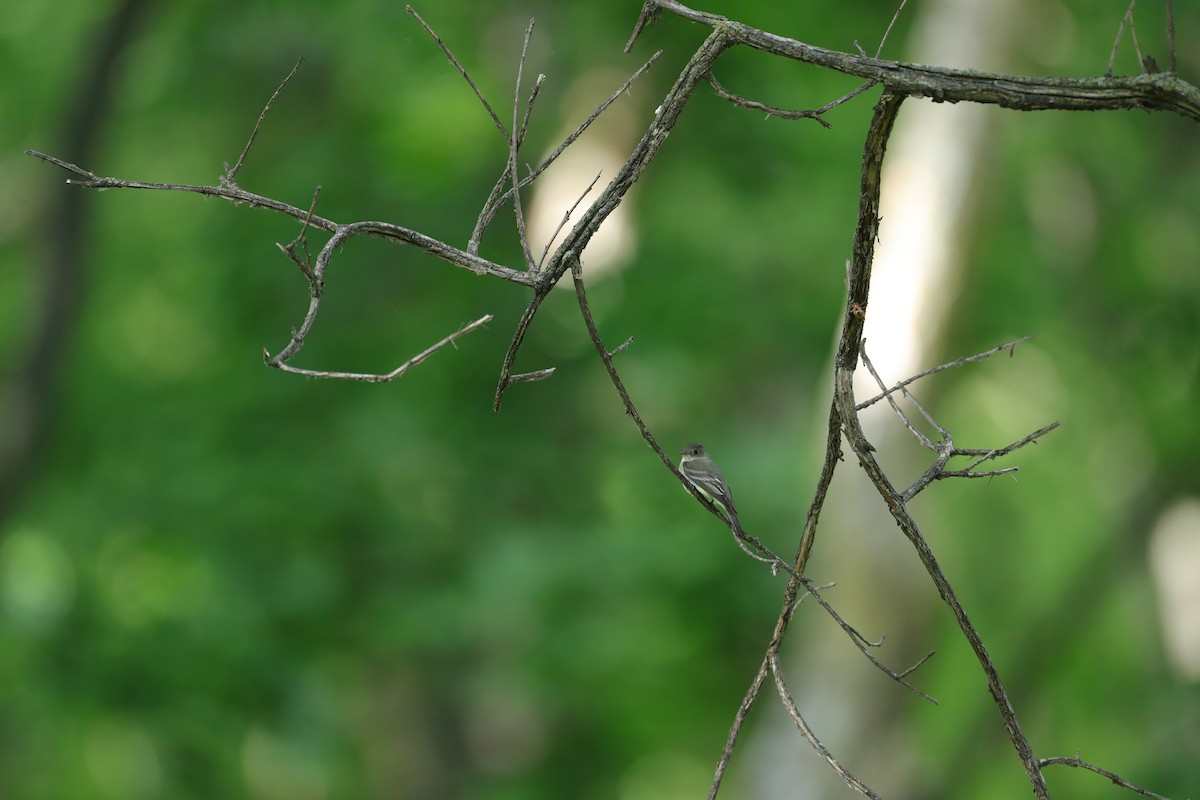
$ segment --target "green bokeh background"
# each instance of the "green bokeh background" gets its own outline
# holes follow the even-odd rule
[[[291,219],[188,194],[87,192],[81,300],[49,394],[35,399],[52,419],[0,517],[0,798],[675,798],[703,796],[730,722],[770,634],[783,584],[746,559],[659,465],[623,412],[566,291],[549,300],[518,359],[518,370],[558,367],[552,380],[513,387],[500,414],[490,410],[499,366],[527,293],[378,241],[353,240],[333,262],[320,319],[298,365],[382,373],[484,312],[496,319],[390,385],[310,381],[263,368],[261,349],[279,350],[306,307],[306,283],[274,246],[296,235]],[[1030,360],[963,371],[930,384],[929,405],[974,440],[1003,444],[1048,421],[978,414],[1003,380],[1022,381],[1065,426],[1023,457],[1020,486],[938,486],[914,508],[945,535],[935,543],[981,627],[1039,755],[1082,755],[1172,798],[1200,795],[1200,690],[1167,664],[1145,552],[1148,533],[1161,509],[1200,490],[1200,233],[1200,128],[1168,115],[995,113],[996,132],[948,332],[939,356],[951,359],[1035,331]],[[702,438],[732,478],[746,521],[783,554],[791,553],[821,453],[813,422],[828,404],[828,351],[840,318],[864,131],[877,90],[830,114],[832,131],[735,109],[702,88],[632,196],[639,242],[630,268],[593,286],[592,302],[610,347],[633,335],[618,364],[641,413],[667,447]],[[336,220],[386,219],[462,246],[506,156],[503,141],[459,77],[400,3],[224,2],[149,7],[122,54],[91,170],[132,179],[211,184],[240,151],[264,101],[301,54],[307,59],[272,111],[238,182],[247,189],[304,207],[319,184],[322,213]],[[75,1],[8,6],[0,34],[0,171],[0,362],[8,386],[28,355],[54,230],[47,214],[65,174],[20,153],[55,150],[110,3]],[[548,75],[527,147],[533,155],[556,143],[577,75],[604,67],[630,72],[656,48],[666,55],[623,99],[642,127],[705,31],[668,17],[623,56],[637,3],[448,1],[419,8],[505,117],[523,31],[537,17],[528,72]],[[930,615],[911,651],[942,650],[917,683],[943,702],[933,709],[903,694],[884,710],[924,755],[919,797],[1005,798],[1029,792],[972,661],[943,607],[921,603]],[[701,7],[813,44],[845,50],[877,41],[894,10],[885,3],[724,2]],[[1015,50],[1009,72],[1100,74],[1125,3],[1056,5],[1054,61],[1035,35]],[[855,86],[854,80],[737,51],[719,63],[725,85],[768,103],[814,107]],[[1050,236],[1030,209],[1055,180],[1083,187],[1096,223],[1077,239]],[[1200,77],[1197,9],[1177,3],[1181,76]],[[1121,797],[1101,777],[1052,771],[1057,797]],[[1165,65],[1160,8],[1138,8],[1141,43]],[[515,267],[519,253],[500,219],[482,253]],[[7,443],[29,424],[20,396],[0,397]],[[754,763],[735,759],[727,791],[750,797]],[[901,18],[885,55],[903,55],[909,19]],[[790,732],[778,748],[808,759],[807,746]],[[854,595],[854,575],[822,575]],[[1135,69],[1126,46],[1116,71]]]

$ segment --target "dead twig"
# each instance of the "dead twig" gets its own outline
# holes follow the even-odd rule
[[[1139,65],[1141,71],[1145,72],[1145,63],[1138,45],[1133,20],[1133,10],[1137,0],[1131,0],[1125,13],[1122,17],[1113,45],[1105,73],[1105,77],[1111,77],[1114,64],[1119,45],[1127,23],[1129,27]]]
[[[1058,420],[1000,448],[983,449],[957,447],[950,431],[936,421],[933,417],[907,388],[916,378],[914,377],[902,382],[892,389],[884,391],[877,397],[885,397],[894,412],[922,446],[937,454],[934,463],[908,488],[899,494],[900,501],[905,504],[934,481],[949,478],[988,478],[1017,472],[1020,468],[1016,466],[983,471],[977,469],[980,465],[1004,456],[1028,444],[1033,443],[1059,426]],[[935,442],[918,430],[893,396],[896,390],[900,391],[922,416],[939,433],[939,441]],[[1008,348],[1023,340],[1017,340],[985,352],[925,371],[921,376],[927,375],[951,365],[956,366],[981,359]],[[861,360],[880,388],[884,388],[884,383],[867,354],[864,340],[861,349]],[[953,470],[947,469],[948,461],[960,457],[970,457],[975,459],[964,468]],[[856,406],[856,411],[867,404],[861,403]]]
[[[943,371],[986,359],[1000,352],[1008,351],[1011,357],[1015,352],[1016,346],[1027,341],[1037,338],[1035,334],[1022,337],[970,356],[963,357],[923,371],[895,384],[883,392],[859,403],[856,407],[856,411],[860,411],[893,393],[923,378]]]
[[[232,168],[225,164],[225,172],[218,181],[223,186],[236,186],[236,176],[242,167],[249,152],[270,109],[288,83],[296,73],[305,59],[302,57],[297,60],[293,68],[282,81],[268,100],[257,120],[246,144]]]
[[[859,793],[874,800],[882,800],[882,798],[861,780],[852,774],[840,763],[820,740],[803,718],[783,678],[778,653],[773,651],[766,658],[775,681],[777,692],[785,708],[801,734],[818,754],[845,783]]]
[[[768,118],[773,117],[789,120],[811,118],[827,129],[833,126],[822,116],[832,109],[847,102],[875,85],[876,81],[868,81],[850,92],[816,109],[806,110],[793,110],[769,105],[743,97],[727,90],[711,72],[705,77],[719,97],[739,107],[765,112]]]
[[[422,351],[388,373],[378,374],[312,370],[293,367],[275,357],[274,359],[264,349],[264,360],[267,365],[286,372],[312,378],[333,379],[374,383],[389,382],[403,375],[412,367],[421,363],[446,345],[453,345],[456,339],[473,331],[493,320],[493,315],[488,314],[464,326]]]
[[[444,41],[426,22],[415,10],[412,5],[406,5],[405,11],[414,17],[430,37],[434,40],[448,60],[456,69],[470,87],[502,135],[507,139],[509,134],[500,118],[469,74]]]
[[[1171,800],[1163,796],[1138,786],[1126,780],[1117,774],[1082,760],[1078,755],[1074,757],[1051,757],[1039,759],[1039,766],[1062,765],[1089,770],[1106,778],[1114,784],[1122,787],[1142,796],[1152,798],[1156,800]]]

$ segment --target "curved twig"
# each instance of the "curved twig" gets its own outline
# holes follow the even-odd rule
[[[770,652],[766,659],[775,680],[776,688],[782,703],[801,734],[834,771],[840,777],[854,790],[873,800],[882,800],[882,798],[861,780],[845,769],[815,734],[800,713],[783,678],[778,658],[778,652]]]

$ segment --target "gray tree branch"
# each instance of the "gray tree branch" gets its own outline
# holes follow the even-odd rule
[[[389,373],[371,374],[308,370],[290,366],[314,323],[324,291],[324,275],[336,250],[354,236],[370,235],[418,248],[454,266],[531,289],[532,295],[502,360],[493,406],[498,410],[510,385],[550,378],[553,366],[516,374],[513,366],[544,298],[568,270],[573,273],[582,319],[629,416],[664,466],[715,515],[731,522],[686,481],[637,411],[614,366],[613,359],[630,341],[611,351],[605,347],[589,310],[580,264],[590,240],[659,153],[697,87],[707,83],[721,97],[738,106],[790,119],[812,118],[827,126],[823,113],[876,85],[884,87],[865,140],[858,216],[847,280],[847,296],[837,350],[824,464],[790,565],[753,537],[732,529],[738,545],[749,555],[788,575],[782,606],[760,666],[736,714],[709,791],[715,799],[748,715],[769,673],[773,677],[780,700],[812,747],[846,783],[867,797],[880,796],[841,764],[806,724],[782,673],[780,650],[799,602],[810,592],[875,665],[914,692],[929,697],[904,680],[921,662],[897,674],[866,652],[869,643],[821,598],[805,574],[828,489],[841,458],[843,437],[926,570],[976,656],[1013,747],[1037,798],[1050,798],[1042,768],[1053,763],[1084,767],[1147,796],[1157,797],[1100,768],[1072,759],[1036,757],[992,658],[906,505],[915,494],[941,478],[993,476],[1014,468],[979,471],[978,467],[1036,440],[1058,424],[1048,425],[1000,448],[956,448],[949,432],[921,407],[906,387],[921,377],[1015,347],[1014,342],[922,372],[888,388],[877,378],[881,393],[859,404],[854,397],[853,376],[860,360],[872,371],[862,340],[879,219],[879,196],[883,161],[894,122],[906,97],[926,97],[938,102],[976,102],[1029,111],[1139,109],[1174,113],[1200,122],[1200,91],[1175,75],[1173,19],[1168,1],[1169,72],[1082,78],[1016,76],[904,63],[819,48],[668,0],[646,0],[627,47],[666,12],[712,29],[685,65],[624,165],[584,210],[556,248],[535,262],[527,241],[520,193],[658,57],[657,53],[568,137],[548,158],[522,178],[517,166],[542,76],[523,100],[521,77],[533,24],[527,31],[514,91],[511,128],[507,127],[442,39],[408,7],[470,86],[507,142],[506,163],[480,214],[465,250],[396,224],[378,221],[336,222],[315,213],[317,193],[308,210],[244,190],[235,181],[275,96],[267,103],[242,154],[214,187],[105,178],[60,158],[31,150],[26,152],[74,175],[68,182],[81,187],[180,191],[210,196],[291,216],[302,226],[296,240],[282,249],[308,279],[310,300],[303,319],[279,354],[264,356],[269,366],[307,376],[373,381],[389,381],[491,318],[484,316],[449,335]],[[815,110],[786,110],[728,91],[713,76],[713,67],[724,53],[738,45],[865,79],[864,86]],[[917,439],[937,454],[934,465],[907,490],[897,490],[880,466],[859,421],[859,411],[885,398]],[[515,226],[523,244],[521,269],[479,258],[479,243],[488,225],[507,201],[513,204]],[[896,392],[906,395],[942,437],[938,444],[923,435],[894,402]],[[310,229],[330,235],[312,258],[307,239]],[[972,459],[963,470],[946,469],[950,457]]]

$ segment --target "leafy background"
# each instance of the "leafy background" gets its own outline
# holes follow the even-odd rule
[[[0,796],[16,798],[664,798],[700,796],[778,609],[781,584],[743,557],[658,465],[627,421],[565,293],[551,298],[517,368],[559,367],[550,382],[514,387],[499,415],[490,409],[498,365],[526,294],[379,242],[353,241],[331,268],[327,303],[301,360],[307,366],[381,372],[486,311],[497,319],[389,386],[307,381],[263,368],[261,349],[278,350],[305,307],[305,282],[273,246],[295,236],[290,220],[196,196],[112,191],[85,195],[83,301],[43,405],[52,420],[0,518]],[[983,632],[1039,753],[1084,756],[1171,797],[1194,796],[1200,783],[1200,691],[1166,660],[1146,553],[1149,532],[1164,507],[1197,494],[1200,156],[1194,123],[1160,114],[995,114],[996,136],[942,353],[948,360],[1033,331],[1041,338],[1016,358],[930,383],[930,405],[980,438],[1005,442],[1044,422],[981,413],[1014,380],[1065,427],[1022,458],[1021,483],[937,487],[917,509]],[[875,92],[831,114],[832,131],[739,111],[702,90],[632,197],[640,237],[631,267],[592,287],[600,324],[611,343],[636,337],[619,362],[640,410],[668,446],[703,438],[732,478],[746,522],[785,555],[793,548],[820,453],[813,422],[828,404],[828,360],[854,221],[862,133]],[[461,245],[504,159],[504,144],[463,83],[399,3],[213,2],[147,9],[121,61],[92,169],[103,175],[210,184],[237,155],[265,99],[301,54],[306,61],[273,110],[239,181],[248,189],[304,206],[319,183],[322,212],[336,220],[387,219]],[[71,1],[10,6],[4,12],[0,122],[0,362],[11,376],[27,356],[55,231],[47,214],[64,175],[21,154],[25,147],[54,152],[109,4]],[[529,71],[548,74],[528,152],[551,146],[568,119],[576,75],[605,67],[629,72],[656,47],[667,54],[622,101],[643,126],[704,30],[669,17],[648,32],[631,58],[621,54],[637,4],[448,1],[420,9],[500,109],[507,103],[524,27],[538,19]],[[931,708],[885,684],[879,705],[835,709],[828,720],[868,715],[901,729],[910,796],[992,798],[1028,792],[969,654],[926,584],[875,602],[913,607],[920,637],[888,635],[901,652],[940,651],[916,682],[943,702]],[[1123,5],[1071,2],[1035,18],[1008,71],[1089,75],[1102,72]],[[877,41],[894,9],[865,3],[724,2],[704,7],[800,40],[843,50]],[[725,85],[781,105],[821,105],[854,81],[740,52],[720,62]],[[769,696],[750,731],[767,743],[733,762],[731,796],[761,792],[764,752],[822,769],[794,732],[772,728]],[[1177,3],[1181,76],[1200,76],[1196,9]],[[1103,779],[1060,771],[1050,781],[1061,796],[1120,797]],[[1138,8],[1142,47],[1161,54],[1161,8]],[[18,395],[3,396],[7,443],[29,426]],[[484,254],[515,265],[515,241],[498,223]],[[798,645],[794,662],[815,685],[838,681]],[[872,593],[851,572],[835,574],[842,600]],[[902,18],[884,55],[902,56],[909,21]],[[900,774],[870,776],[888,797]],[[830,624],[813,613],[794,634]],[[855,622],[873,631],[870,602]],[[869,776],[853,749],[838,754]],[[1078,201],[1047,210],[1046,196]],[[1127,46],[1116,70],[1134,70]]]

